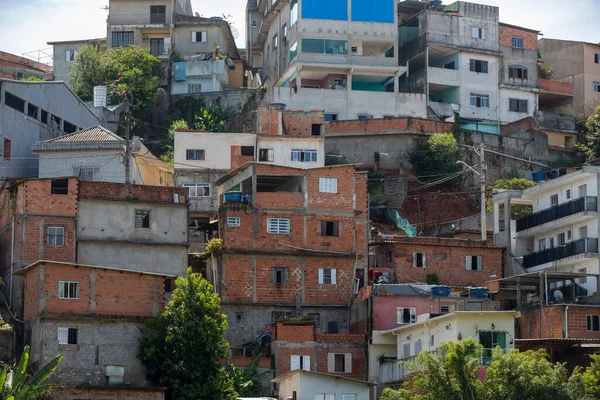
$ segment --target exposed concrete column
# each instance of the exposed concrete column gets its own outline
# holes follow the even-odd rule
[[[346,119],[350,119],[350,101],[352,89],[352,76],[354,69],[352,68],[348,70],[347,77],[347,88],[346,86],[347,92],[347,114]]]
[[[506,245],[510,252],[514,254],[514,249],[512,248],[512,244],[511,221],[511,211],[510,198],[506,198],[504,201],[504,233],[506,241]]]
[[[499,217],[500,219],[499,212],[499,204],[497,201],[493,201],[493,206],[494,230],[494,234],[496,234],[500,232],[500,224]]]
[[[425,58],[425,86],[426,104],[427,108],[429,105],[429,83],[428,79],[429,57],[429,47],[426,47]]]
[[[520,278],[517,278],[517,309],[520,310],[521,308],[521,298],[522,294],[521,291]],[[512,259],[511,262],[513,261]]]
[[[95,268],[91,268],[90,275],[90,312],[91,314],[95,314],[96,310],[96,286],[97,272]]]
[[[296,85],[297,91],[300,91],[301,89],[301,78],[302,66],[298,66],[296,72]]]
[[[213,73],[212,78],[213,91],[217,91],[217,76],[218,75],[214,74]]]
[[[394,77],[394,93],[399,93],[399,80],[400,74],[401,73],[397,72]]]

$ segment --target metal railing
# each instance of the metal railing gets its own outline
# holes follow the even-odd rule
[[[597,211],[597,197],[586,196],[540,211],[517,220],[517,232],[532,228],[561,218],[585,211]]]
[[[530,268],[547,263],[570,257],[575,255],[587,253],[598,253],[598,238],[583,238],[572,242],[549,249],[537,252],[523,257],[523,266],[526,268]]]

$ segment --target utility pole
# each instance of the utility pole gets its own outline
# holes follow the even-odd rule
[[[126,199],[130,197],[130,174],[131,176],[130,165],[131,144],[130,135],[130,114],[128,111],[125,115],[125,157],[124,161],[125,169],[125,195]]]
[[[485,146],[482,139],[479,150],[480,154],[480,182],[481,210],[480,214],[481,222],[480,220],[481,232],[481,240],[486,242],[487,238],[487,233],[486,202],[486,188],[485,173],[486,169],[485,162]]]

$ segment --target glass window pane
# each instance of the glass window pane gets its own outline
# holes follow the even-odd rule
[[[325,53],[328,54],[347,54],[348,50],[348,48],[347,41],[343,40],[333,40],[325,39]]]
[[[313,39],[303,38],[302,41],[302,52],[311,53],[316,53],[323,54],[325,49],[324,46],[324,39]]]

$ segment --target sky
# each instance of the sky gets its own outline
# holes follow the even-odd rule
[[[0,50],[19,55],[26,53],[49,48],[46,42],[106,37],[106,12],[103,8],[108,5],[108,0],[0,0]],[[600,0],[472,0],[477,3],[492,5],[500,7],[500,18],[502,22],[538,30],[546,37],[600,43],[600,32],[598,18],[600,14]],[[194,11],[205,17],[227,15],[231,15],[234,26],[241,34],[237,40],[238,47],[245,47],[245,10],[246,0],[191,0]],[[444,4],[451,4],[452,0],[444,0]],[[43,63],[51,60],[42,58]],[[33,58],[37,57],[37,53],[32,53]]]

